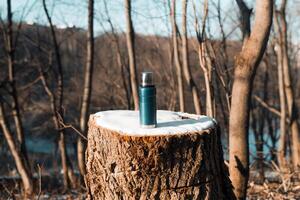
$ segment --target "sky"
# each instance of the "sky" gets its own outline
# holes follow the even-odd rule
[[[171,30],[168,12],[169,8],[167,2],[170,0],[132,0],[132,18],[135,31],[140,34],[145,34],[170,35]],[[48,9],[53,19],[54,24],[59,27],[70,27],[74,26],[82,28],[87,28],[87,0],[46,0]],[[213,0],[209,0],[209,13],[207,29],[210,38],[220,38],[220,30],[217,16],[216,5],[218,1],[220,1],[221,13],[221,19],[224,25],[224,29],[229,38],[239,39],[241,34],[238,28],[238,9],[235,0]],[[124,31],[126,22],[124,15],[124,0],[95,0],[95,19],[94,23],[96,35],[110,30],[110,26],[107,22],[108,17],[105,11],[104,1],[106,2],[108,14],[116,30],[120,32]],[[14,16],[14,20],[17,21],[21,18],[28,23],[48,24],[42,6],[42,0],[12,0],[12,8]],[[290,27],[294,40],[298,42],[300,31],[299,27],[300,19],[300,0],[290,0],[288,8]],[[189,0],[187,15],[188,19],[188,33],[195,36],[194,21],[193,2],[195,2],[197,11],[197,16],[200,22],[203,14],[203,0]],[[6,19],[6,0],[0,0],[0,15],[2,19]],[[179,27],[181,20],[181,0],[176,0],[177,8],[177,20]],[[249,7],[253,7],[255,2],[254,0],[246,0]]]
[[[132,16],[135,32],[142,34],[148,34],[169,35],[171,30],[169,18],[168,0],[132,0]],[[59,27],[75,26],[77,27],[86,28],[87,24],[87,1],[83,0],[46,0],[48,8],[53,19],[54,24]],[[14,20],[18,21],[20,18],[29,23],[48,24],[42,6],[42,0],[12,0],[12,8],[14,15]],[[108,14],[112,21],[115,28],[120,32],[125,30],[124,4],[124,0],[105,0],[107,5]],[[95,18],[94,25],[96,34],[100,34],[104,31],[109,31],[110,27],[107,21],[107,16],[103,2],[103,0],[99,1],[95,0]],[[236,9],[233,0],[220,0],[220,5],[224,15],[222,19],[225,23],[225,29],[232,29],[232,26],[236,26],[237,13],[233,12]],[[188,6],[188,29],[190,34],[194,34],[194,14],[192,6],[193,1],[196,2],[197,12],[198,17],[201,18],[203,8],[202,1],[196,0],[190,0]],[[210,28],[212,33],[219,33],[219,26],[217,22],[216,14],[212,14],[209,17]],[[6,19],[6,0],[0,0],[0,15],[2,19]],[[177,21],[180,26],[181,6],[181,0],[177,0]],[[216,13],[213,2],[217,3],[218,0],[210,0],[211,7],[210,9],[215,11],[209,13]],[[229,16],[229,13],[233,13],[233,16]]]

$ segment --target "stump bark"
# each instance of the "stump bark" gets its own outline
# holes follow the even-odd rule
[[[216,123],[210,118],[204,116],[190,115],[168,111],[158,111],[158,127],[154,129],[141,129],[138,125],[138,112],[134,111],[107,111],[91,115],[89,122],[88,143],[86,154],[86,182],[89,193],[89,199],[190,199],[234,199],[230,182],[228,176],[228,172],[223,160],[223,154],[220,140],[219,129]]]

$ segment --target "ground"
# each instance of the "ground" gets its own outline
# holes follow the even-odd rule
[[[266,172],[266,179],[264,183],[258,185],[256,178],[257,172],[252,170],[250,177],[248,188],[247,200],[300,200],[300,180],[292,173],[280,174],[277,172]],[[52,189],[51,192],[45,190],[41,192],[40,196],[36,195],[33,199],[46,200],[50,199],[53,200],[83,200],[86,196],[83,191],[73,190],[68,191],[70,192],[64,192],[60,189]],[[14,194],[15,199],[22,199],[18,194],[17,185],[13,188],[1,188],[0,195],[0,199],[14,199],[13,196]]]

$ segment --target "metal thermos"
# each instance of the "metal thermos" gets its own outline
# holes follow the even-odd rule
[[[139,87],[139,106],[140,126],[143,128],[155,128],[157,123],[156,112],[157,114],[156,103],[156,90],[153,79],[153,73],[151,72],[142,72],[142,76],[141,83]]]

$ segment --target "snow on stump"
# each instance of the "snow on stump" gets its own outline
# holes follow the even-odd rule
[[[142,129],[139,125],[139,115],[138,111],[117,110],[115,111],[106,111],[97,113],[91,116],[89,121],[88,142],[86,154],[86,170],[87,168],[86,181],[90,199],[175,199],[231,199],[232,191],[226,168],[223,160],[223,156],[218,127],[214,120],[208,117],[168,111],[157,111],[157,128],[151,129]]]

